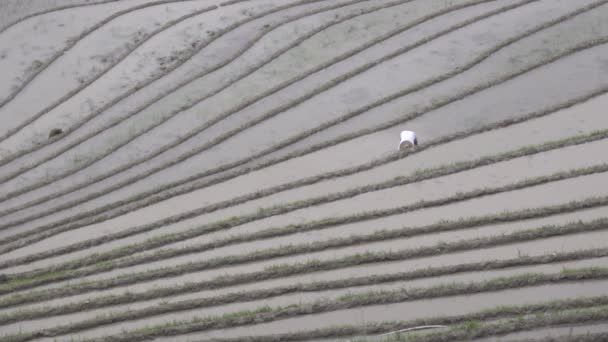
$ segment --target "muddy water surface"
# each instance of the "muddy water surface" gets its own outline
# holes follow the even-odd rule
[[[343,47],[344,48],[349,47],[353,47],[351,45],[355,44],[356,45],[361,43],[356,43],[361,39],[368,38],[374,38],[375,35],[379,35],[381,33],[385,33],[395,26],[397,23],[393,21],[387,21],[383,22],[375,19],[373,26],[369,27],[365,27],[365,30],[361,31],[361,27],[352,34],[350,29],[345,29],[352,23],[348,22],[338,26],[342,27],[342,31],[348,31],[348,39],[342,39],[338,40]],[[197,119],[195,120],[200,120],[201,118],[200,112],[200,108],[196,107],[187,113],[184,113],[179,117],[183,120],[173,120],[170,124],[176,125],[180,125],[182,130],[186,128],[190,129],[193,125],[192,120]],[[420,15],[424,14],[424,7],[423,9],[419,9],[410,13],[407,13],[407,17],[415,18]],[[320,62],[322,58],[330,57],[332,56],[325,56],[322,54],[307,62],[308,63],[312,62],[316,64]],[[153,141],[150,142],[151,146],[156,146],[160,143],[158,135],[153,135]],[[166,134],[161,134],[161,137],[173,137],[178,134],[175,131],[175,129],[168,129],[172,133],[168,135]],[[219,101],[225,106],[232,105],[234,96],[230,95],[231,96],[230,101]],[[219,129],[223,131],[228,129],[230,125],[226,126],[226,123],[218,126]],[[201,106],[207,111],[211,110],[209,104],[204,103],[198,106]],[[176,107],[176,103],[182,105],[183,101],[175,101],[175,99],[171,102],[171,106]],[[364,32],[365,34],[361,37],[357,37],[357,40],[353,34],[357,35],[357,32]],[[192,119],[184,118],[185,114],[191,115],[195,115]],[[181,150],[187,151],[191,150],[192,147],[187,146],[183,145],[186,146]],[[212,139],[207,132],[202,138],[207,139]],[[131,161],[132,155],[127,154],[126,158],[127,161]],[[336,54],[340,52],[337,45],[333,50]],[[201,143],[201,139],[193,139],[197,145]],[[301,68],[292,68],[291,72],[297,71],[299,72]],[[284,77],[289,76],[284,72],[278,74]],[[182,122],[187,122],[190,124],[185,127],[181,127],[184,126]],[[174,158],[174,154],[168,154],[169,158],[172,159]],[[106,142],[110,142],[114,139],[105,139]],[[108,164],[115,165],[112,161],[108,161]],[[272,105],[276,105],[276,101],[271,101]],[[98,143],[95,147],[95,151],[99,150],[98,149]],[[365,62],[368,60],[364,59],[359,62]],[[143,168],[148,168],[152,166],[147,165]],[[313,48],[310,46],[305,52]],[[315,37],[311,40],[320,39],[317,37]],[[432,5],[435,2],[428,2]],[[107,184],[105,185],[101,184],[100,186],[107,186]],[[254,32],[257,30],[248,30]],[[263,86],[269,86],[267,83]],[[369,16],[374,16],[369,14],[366,18]],[[261,73],[264,75],[269,76],[264,73]],[[298,88],[302,85],[298,84]],[[217,102],[220,100],[215,100],[213,101]],[[90,176],[90,174],[86,174],[86,176]],[[273,71],[272,75],[276,74]],[[171,153],[178,153],[175,151]],[[30,197],[35,195],[31,194]],[[318,7],[320,5],[314,5]],[[242,37],[238,38],[242,40]],[[286,55],[286,58],[290,56]],[[276,80],[272,81],[276,83]],[[198,93],[197,96],[201,96]],[[64,168],[58,168],[61,170]],[[117,157],[111,157],[114,158],[119,158]],[[71,180],[74,181],[73,177]],[[430,10],[430,8],[426,11]],[[273,78],[277,78],[276,76]],[[386,13],[383,14],[386,15]]]

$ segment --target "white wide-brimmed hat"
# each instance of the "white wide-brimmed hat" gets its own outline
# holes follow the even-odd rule
[[[411,148],[416,145],[417,140],[416,135],[413,131],[409,131],[405,130],[400,133],[400,142],[398,148],[400,150],[405,150]]]

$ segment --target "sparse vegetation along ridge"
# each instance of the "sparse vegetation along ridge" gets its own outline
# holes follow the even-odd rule
[[[340,338],[380,334],[418,326],[433,325],[456,325],[460,328],[466,328],[471,329],[479,326],[479,323],[488,320],[508,319],[514,317],[520,318],[527,315],[535,315],[540,316],[568,310],[570,311],[578,309],[604,307],[606,303],[606,297],[597,297],[595,298],[582,298],[551,301],[538,304],[530,304],[518,306],[502,306],[470,314],[417,319],[412,321],[369,322],[357,325],[339,325],[331,327],[283,334],[250,336],[242,336],[235,338],[219,338],[205,339],[204,342],[285,342],[306,341],[311,339]],[[580,342],[600,341],[600,339],[576,339]],[[528,342],[546,342],[555,340],[538,339],[540,340],[531,340]],[[364,338],[355,338],[352,342],[363,342]],[[556,338],[555,342],[562,342],[561,338]],[[562,341],[572,342],[571,338]],[[411,334],[404,334],[403,336],[411,336]],[[376,339],[369,342],[377,342]],[[597,299],[597,303],[593,302]]]
[[[530,273],[509,277],[502,277],[480,282],[458,283],[421,288],[402,289],[390,291],[373,291],[350,294],[331,300],[322,300],[310,303],[294,304],[288,306],[275,308],[263,307],[257,310],[230,313],[223,316],[213,316],[185,321],[175,321],[159,325],[90,340],[91,341],[142,341],[161,336],[175,336],[189,333],[269,322],[286,318],[381,304],[399,303],[422,299],[497,291],[552,284],[590,280],[608,279],[608,269],[602,268],[583,268],[548,274],[536,273]],[[112,317],[100,317],[83,321],[25,334],[6,336],[4,341],[11,342],[24,342],[40,337],[53,337],[93,328],[99,326],[102,321],[113,323]],[[137,311],[131,311],[124,314],[132,314]],[[608,318],[608,309],[605,314]]]
[[[507,342],[571,342],[574,340],[577,342],[587,342],[608,341],[608,332],[601,332],[599,333],[587,333],[572,335],[552,336],[548,336],[540,338],[534,339],[527,339],[511,340]]]
[[[398,177],[388,181],[361,187],[312,199],[294,202],[281,206],[295,210],[356,196],[371,191],[376,191],[396,186],[401,186],[460,172],[512,159],[544,152],[565,147],[599,140],[608,137],[608,130],[593,132],[535,145],[526,146],[521,148],[492,156],[483,157],[470,161],[465,161],[422,170],[416,172],[410,176]],[[200,244],[181,249],[172,249],[161,251],[157,254],[144,256],[140,258],[130,258],[125,262],[129,266],[150,261],[187,254],[202,252],[209,249],[216,248],[238,243],[287,235],[310,230],[319,229],[315,226],[305,225],[294,225],[296,226],[278,227],[272,228],[249,234],[234,236],[207,244]],[[85,257],[75,261],[65,263],[57,267],[47,268],[45,272],[77,268],[90,265],[124,256],[127,251],[119,249],[119,254],[111,257],[112,251],[101,254],[95,254],[90,257]],[[0,263],[0,269],[20,265],[56,255],[55,250],[50,250],[20,258],[7,260]],[[595,201],[594,206],[601,206],[604,201]],[[575,205],[569,205],[570,210],[578,210]],[[274,208],[263,208],[259,214]],[[112,269],[113,265],[107,265],[106,271]],[[225,203],[219,203],[220,208]],[[544,212],[548,208],[542,208]],[[562,206],[561,210],[566,210]]]
[[[67,145],[60,150],[49,154],[42,159],[29,165],[22,167],[15,171],[0,178],[0,183],[5,182],[58,156],[72,148],[110,128],[115,126],[153,105],[158,101],[192,82],[220,69],[235,60],[267,34],[277,28],[307,16],[352,5],[370,0],[353,0],[353,1],[332,6],[317,10],[307,12],[272,25],[262,33],[253,39],[230,58],[225,59],[216,65],[205,70],[194,77],[181,82],[170,90],[159,95],[123,116]],[[356,17],[389,7],[390,4],[395,6],[415,0],[401,0],[363,11],[356,14],[341,17],[335,21],[323,26],[318,31]],[[227,87],[257,70],[282,54],[285,50],[289,50],[307,39],[307,35],[300,38],[286,48],[276,53],[267,61],[251,69],[245,74],[238,77],[227,85]],[[53,140],[46,144],[34,146],[30,149],[21,151],[0,162],[0,166],[37,150],[55,141]],[[182,106],[174,113],[168,115],[167,119],[171,118],[176,114],[193,106],[197,103],[220,91],[216,90],[193,103]],[[70,128],[56,140],[61,139],[86,123],[90,119],[85,119]],[[108,109],[118,102],[114,101],[97,110],[90,116],[93,117]],[[154,125],[132,136],[129,140],[130,141],[158,126]],[[216,34],[208,41],[202,44],[206,46],[221,36]],[[0,216],[12,211],[5,210],[0,212]],[[43,202],[44,197],[31,203]],[[170,71],[162,76],[169,75]],[[227,30],[224,34],[231,31]]]
[[[303,102],[377,65],[425,44],[444,35],[471,24],[484,19],[538,0],[525,0],[521,3],[511,5],[465,21],[452,27],[400,49],[375,61],[370,62],[348,73],[333,79],[327,83],[302,96],[274,109],[261,117],[223,134],[214,140],[171,161],[147,171],[143,174],[115,184],[110,188],[88,195],[84,198],[64,204],[59,209],[55,208],[51,212],[65,209],[123,187],[137,179],[149,176],[166,168],[179,163],[216,145],[242,131],[279,114],[298,104]],[[41,203],[75,191],[108,178],[153,158],[165,152],[198,134],[213,125],[262,99],[323,69],[359,52],[410,29],[422,23],[451,12],[477,4],[497,0],[478,0],[480,1],[463,4],[435,12],[376,39],[354,51],[338,57],[312,70],[285,82],[259,95],[248,101],[228,110],[172,143],[165,146],[151,155],[140,158],[80,185],[76,185],[61,192],[39,198],[23,206],[11,209],[11,211],[20,210],[30,207],[34,203]],[[20,189],[0,197],[0,202],[42,186],[52,183],[55,179],[50,178],[44,181]],[[116,148],[108,151],[88,163],[96,162],[115,152]],[[83,165],[77,169],[73,169],[64,175],[53,177],[60,179],[87,166]],[[166,118],[172,118],[185,108],[181,108]],[[28,217],[13,224],[32,219],[32,217]],[[207,98],[206,96],[196,101],[193,105]],[[148,131],[142,131],[140,135],[145,134]],[[135,138],[139,135],[134,135],[129,141]],[[160,121],[159,125],[165,121]],[[40,214],[36,216],[45,216]]]
[[[261,250],[246,254],[238,255],[229,255],[213,258],[203,261],[187,263],[164,268],[135,273],[129,273],[113,278],[87,282],[28,293],[17,293],[7,298],[0,300],[0,308],[13,306],[37,301],[44,299],[64,297],[96,290],[102,290],[162,278],[238,264],[248,263],[280,257],[300,254],[323,250],[329,248],[336,248],[341,243],[357,240],[357,235],[346,238],[315,242],[306,244],[281,246],[277,248]],[[562,225],[548,225],[538,228],[519,231],[504,235],[465,240],[407,249],[398,252],[385,254],[403,260],[426,257],[430,256],[491,247],[566,235],[586,233],[608,229],[608,217],[588,222],[579,222]],[[16,279],[0,287],[0,293],[5,294],[29,287],[27,281],[43,283],[48,283],[62,279],[71,279],[70,275],[79,271],[71,272],[66,271],[58,274],[45,275],[34,279]],[[354,260],[358,259],[360,255],[353,255]],[[360,236],[361,240],[369,236]]]
[[[91,310],[105,307],[161,298],[213,289],[250,283],[315,272],[376,263],[398,261],[410,258],[408,253],[398,252],[368,252],[325,261],[313,260],[304,263],[277,265],[258,272],[223,276],[208,281],[192,282],[177,286],[158,288],[137,293],[130,293],[89,298],[85,301],[75,302],[69,304],[29,309],[20,309],[8,314],[0,315],[0,325],[8,324],[19,321],[30,320]],[[407,281],[426,278],[438,277],[471,272],[479,272],[537,265],[559,263],[608,257],[608,248],[567,252],[558,252],[546,255],[532,256],[523,255],[514,259],[492,260],[473,263],[436,267],[422,268],[406,272],[345,279],[340,281],[332,281],[322,284],[318,282],[298,289],[294,289],[289,293],[318,291],[384,283],[398,281]],[[147,311],[150,316],[195,308],[199,306],[189,301],[164,304],[161,308]],[[41,298],[47,294],[40,293],[39,300],[53,298],[52,294],[48,294],[47,298]],[[268,298],[285,293],[278,292],[274,294],[269,294]],[[239,300],[245,300],[250,297],[244,297]]]
[[[65,47],[56,53],[39,68],[25,79],[16,89],[0,102],[0,108],[15,98],[20,93],[41,73],[45,70],[58,59],[66,53],[84,38],[113,20],[119,17],[145,8],[171,3],[197,1],[195,0],[161,0],[146,3],[114,13],[68,41]],[[125,58],[145,41],[154,35],[165,29],[164,27],[168,28],[190,17],[217,9],[217,5],[212,5],[166,23],[162,29],[158,29],[143,37],[142,41],[136,44],[121,56],[105,70],[60,98],[60,99],[45,108],[27,119],[17,126],[9,130],[0,137],[0,142],[4,141],[59,105],[96,81],[108,71]],[[10,157],[0,161],[0,166],[5,164],[11,160]]]
[[[91,216],[75,222],[71,221],[78,218],[76,217],[37,227],[30,231],[7,238],[3,239],[0,242],[2,244],[28,236],[36,232],[40,232],[37,236],[31,237],[20,241],[11,246],[9,245],[5,246],[0,254],[16,249],[47,238],[62,232],[74,229],[90,224],[97,223],[133,210],[134,208],[130,207],[105,215],[98,215],[100,210],[94,210],[86,214]],[[459,100],[475,93],[507,81],[532,70],[556,61],[562,58],[593,47],[605,44],[608,40],[606,37],[605,38],[588,41],[578,45],[566,53],[555,56],[548,61],[542,62],[526,69],[507,76],[507,77],[473,88],[458,96],[453,97],[446,100],[437,102],[429,108],[417,111],[421,115],[429,110],[438,108]],[[341,137],[329,144],[331,145],[357,137],[385,129],[414,118],[416,114],[407,115],[402,119],[392,121],[385,125],[370,129],[366,129],[352,134]],[[369,169],[399,158],[399,154],[396,154],[347,170],[353,173],[365,168]],[[606,91],[606,86],[591,95],[582,97],[588,99]],[[578,99],[567,101],[564,107],[568,107],[574,105]],[[260,169],[273,162],[272,160],[258,166],[256,169]],[[505,122],[501,122],[493,125],[494,128],[505,126]],[[342,176],[347,173],[343,170],[337,174],[334,171],[333,175],[338,176]],[[284,160],[285,158],[290,159],[296,155],[295,154],[289,156],[278,158]],[[458,138],[463,138],[463,133],[455,134]],[[255,168],[248,168],[244,173],[251,171]],[[484,129],[479,131],[485,131],[489,129],[485,126]],[[513,119],[506,122],[512,122],[517,119]],[[137,205],[137,207],[142,207],[146,205]],[[157,199],[153,199],[150,203]],[[119,203],[129,202],[123,201]]]

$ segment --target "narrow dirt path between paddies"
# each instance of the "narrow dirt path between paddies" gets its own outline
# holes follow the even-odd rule
[[[304,196],[322,192],[324,188],[331,186],[346,190],[353,187],[353,184],[360,184],[367,179],[371,181],[380,181],[398,172],[397,175],[406,175],[417,170],[433,166],[433,163],[450,163],[461,161],[463,157],[473,158],[493,153],[521,147],[531,144],[564,137],[576,132],[585,133],[601,127],[608,127],[607,117],[599,109],[605,101],[608,101],[608,96],[604,96],[572,108],[563,110],[547,117],[499,130],[484,133],[445,145],[439,146],[380,167],[355,175],[329,181],[269,197],[269,200],[278,199],[270,203],[265,199],[236,207],[244,210],[248,208],[256,209],[276,204],[286,195],[297,196]],[[83,229],[82,233],[89,237],[97,231],[107,233],[114,232],[112,228],[123,228],[125,224],[137,222],[145,223],[148,216],[151,220],[161,218],[154,213],[169,215],[162,205],[157,205],[128,216],[124,220],[120,218]],[[182,223],[172,224],[166,228],[160,227],[158,233],[177,232],[192,227],[197,221],[187,220]],[[45,247],[63,242],[69,244],[80,237],[76,235],[63,234],[45,241]],[[220,200],[229,199],[233,193],[229,184],[223,184],[209,189],[216,190],[214,194]],[[196,197],[187,196],[181,201],[169,201],[167,207],[172,208],[186,206],[196,202]],[[125,243],[141,242],[143,238],[151,237],[152,232],[126,239]],[[53,258],[49,258],[39,263],[30,264],[32,268],[53,262]],[[202,223],[210,222],[216,214],[202,216]],[[234,190],[247,185],[236,178]],[[228,217],[239,211],[222,210],[224,217]],[[201,190],[198,197],[203,198],[208,194]],[[91,254],[85,251],[74,256]]]
[[[186,146],[182,148],[186,149],[184,150],[187,151],[191,150],[192,149]],[[198,141],[201,139],[196,139],[193,141]],[[260,74],[263,76],[266,74],[264,73]],[[225,95],[227,96],[232,96],[227,93],[225,93],[229,95]],[[216,100],[214,101],[218,101],[220,100]],[[69,184],[70,186],[73,184]],[[348,41],[347,38],[346,41]],[[209,105],[206,106],[209,107]],[[240,92],[242,92],[241,90]],[[212,105],[211,107],[213,107]],[[221,104],[221,101],[220,102]]]

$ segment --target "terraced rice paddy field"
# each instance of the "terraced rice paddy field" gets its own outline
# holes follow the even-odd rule
[[[406,341],[608,341],[608,0],[49,0],[1,0],[0,9],[0,341]],[[398,152],[399,131],[415,130],[420,143],[417,148]],[[406,330],[423,326],[441,326],[424,330]]]

